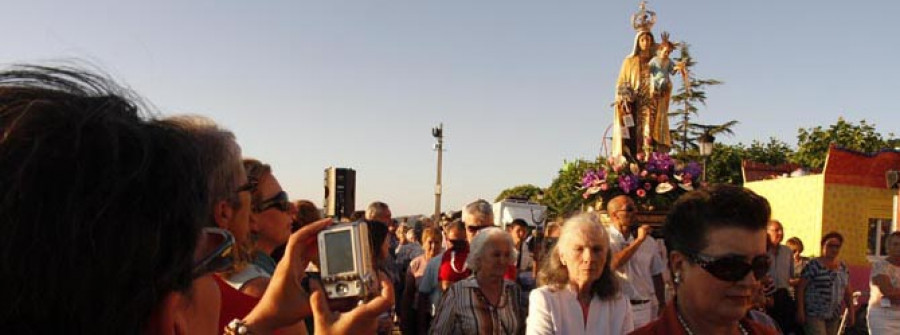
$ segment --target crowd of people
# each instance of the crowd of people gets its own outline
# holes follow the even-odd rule
[[[20,66],[0,73],[0,221],[6,233],[0,235],[1,319],[11,333],[325,334],[615,334],[834,334],[843,309],[850,306],[849,323],[855,322],[847,266],[837,258],[844,238],[837,231],[823,235],[820,258],[802,258],[803,242],[793,237],[783,246],[784,226],[772,218],[767,199],[739,186],[715,185],[687,193],[672,206],[661,232],[635,221],[637,206],[623,195],[607,201],[606,219],[596,212],[574,214],[536,229],[525,220],[497,223],[490,203],[478,199],[436,221],[426,218],[396,220],[387,204],[376,200],[350,218],[367,224],[379,289],[371,298],[343,306],[329,300],[314,275],[318,270],[317,234],[333,223],[309,200],[292,201],[279,182],[275,167],[244,155],[233,133],[200,116],[154,117],[135,96],[101,76],[75,69]],[[873,264],[868,322],[873,334],[896,333],[900,326],[900,232],[887,237],[888,258]]]

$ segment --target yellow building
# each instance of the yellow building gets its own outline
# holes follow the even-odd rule
[[[888,150],[873,154],[867,154],[831,147],[822,173],[809,175],[758,180],[746,180],[744,186],[767,198],[772,206],[772,217],[783,223],[785,239],[796,236],[804,242],[804,256],[817,256],[821,253],[820,240],[823,235],[831,231],[837,231],[845,237],[840,257],[851,268],[851,283],[855,290],[868,290],[869,263],[873,258],[883,254],[883,236],[896,229],[896,201],[897,191],[886,186],[885,175],[888,170],[900,170],[900,151]]]

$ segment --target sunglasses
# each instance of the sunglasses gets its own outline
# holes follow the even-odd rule
[[[491,226],[466,226],[467,231],[474,234],[483,229],[490,227]]]
[[[254,212],[259,213],[267,210],[274,207],[283,212],[289,212],[291,204],[285,191],[281,191],[271,198],[264,200],[255,206]]]
[[[758,280],[762,279],[767,273],[770,267],[770,258],[766,255],[760,255],[753,258],[748,264],[743,256],[732,255],[720,257],[714,257],[695,253],[687,256],[691,261],[699,266],[713,276],[721,280],[731,282],[736,282],[741,280],[746,277],[748,273],[753,272],[755,278]]]
[[[192,270],[192,278],[195,279],[209,273],[218,272],[222,272],[229,268],[233,263],[233,259],[231,253],[234,242],[234,238],[232,234],[225,229],[208,227],[202,230],[200,238],[201,240],[197,247],[203,249],[205,255],[198,260],[195,260]]]

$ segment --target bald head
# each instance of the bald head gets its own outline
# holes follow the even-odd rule
[[[621,229],[627,228],[634,220],[634,215],[636,212],[636,207],[632,199],[624,195],[619,195],[610,200],[607,206],[607,211],[613,223]]]

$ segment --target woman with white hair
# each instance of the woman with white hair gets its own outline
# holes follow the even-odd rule
[[[551,250],[539,275],[539,284],[544,286],[532,291],[529,298],[529,307],[527,323],[527,334],[625,334],[633,330],[633,319],[628,300],[619,291],[614,273],[610,270],[611,256],[609,248],[609,237],[600,222],[592,214],[582,214],[569,219],[563,224],[559,240]]]
[[[438,307],[431,329],[431,334],[524,334],[524,312],[518,303],[521,292],[514,282],[504,279],[504,274],[515,258],[514,246],[511,236],[500,228],[492,227],[478,232],[472,241],[471,249],[466,262],[467,267],[473,271],[474,275],[453,284],[444,295]]]

